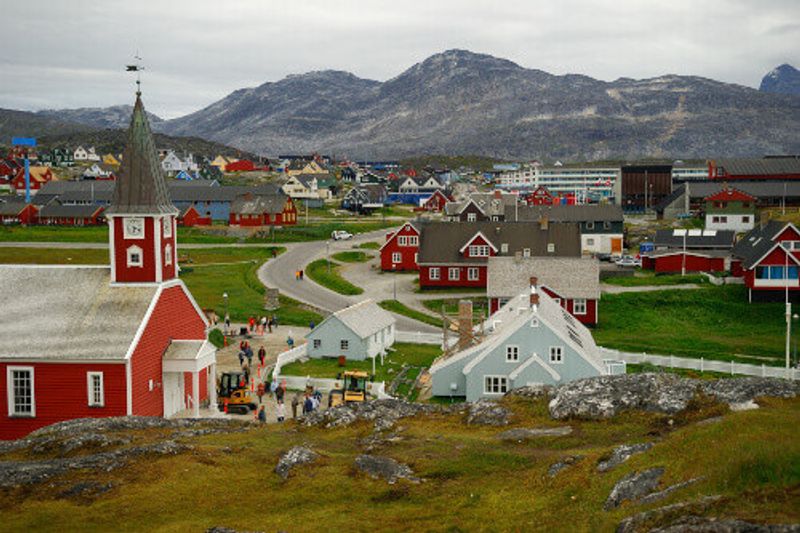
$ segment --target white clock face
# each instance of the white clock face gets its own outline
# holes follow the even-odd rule
[[[140,218],[127,218],[125,221],[124,231],[125,235],[124,234],[125,238],[144,238],[144,219]]]

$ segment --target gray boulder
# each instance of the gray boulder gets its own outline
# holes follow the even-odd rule
[[[657,487],[664,472],[664,467],[657,467],[640,472],[632,472],[621,479],[615,484],[604,505],[606,511],[616,508],[625,500],[636,500],[653,492]]]
[[[501,426],[508,424],[510,412],[504,407],[491,400],[481,399],[469,405],[466,421],[467,425],[478,425]]]
[[[668,523],[690,513],[703,513],[714,504],[721,500],[720,495],[704,496],[696,500],[681,502],[645,511],[633,515],[622,520],[616,529],[616,533],[635,533],[639,531],[643,531],[648,525]]]
[[[274,470],[284,481],[288,478],[290,470],[296,466],[302,464],[307,464],[316,461],[319,455],[308,447],[302,446],[296,446],[282,454]]]
[[[358,455],[355,461],[355,466],[361,471],[376,479],[381,478],[385,479],[389,484],[393,484],[399,479],[405,479],[414,483],[418,483],[420,479],[413,476],[413,471],[406,465],[398,462],[393,459],[386,457],[370,455]]]
[[[691,515],[679,518],[667,526],[651,529],[649,533],[795,533],[800,532],[800,524],[759,524],[736,519],[722,519],[711,517],[703,517]]]
[[[324,411],[316,411],[304,416],[303,423],[308,426],[322,426],[326,428],[347,426],[359,421],[373,421],[375,429],[379,431],[392,428],[398,419],[424,414],[450,412],[450,408],[429,404],[413,403],[402,400],[392,399],[384,399],[338,406]]]
[[[635,454],[644,452],[650,449],[653,445],[653,443],[638,443],[640,444],[624,445],[616,447],[609,458],[599,462],[596,469],[600,472],[606,472],[623,463]]]
[[[759,397],[794,397],[800,394],[800,383],[777,378],[742,377],[734,379],[708,380],[698,380],[665,373],[646,373],[612,376],[603,376],[574,381],[558,387],[548,409],[552,417],[558,419],[570,418],[603,419],[612,417],[624,410],[637,410],[673,414],[685,409],[692,398],[699,393],[711,396],[722,402],[733,404],[747,403]]]
[[[533,428],[516,428],[504,431],[497,436],[501,441],[521,442],[540,437],[549,437],[566,436],[572,434],[572,427],[568,426],[561,426],[557,427]]]
[[[542,384],[543,385],[526,386],[512,389],[504,396],[511,397],[518,397],[532,399],[551,397],[555,390],[555,387]]]
[[[571,455],[566,457],[560,461],[551,465],[548,470],[548,476],[552,478],[556,476],[560,472],[566,468],[575,464],[582,460],[585,457],[581,455]]]

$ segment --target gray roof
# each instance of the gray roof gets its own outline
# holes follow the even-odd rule
[[[8,202],[4,201],[0,201],[0,215],[9,216],[13,216],[17,215],[25,208],[27,204],[23,201],[12,201]]]
[[[193,360],[197,359],[199,353],[207,341],[203,340],[177,340],[173,339],[165,352],[163,358],[165,360]]]
[[[529,289],[531,277],[538,277],[538,283],[554,291],[562,297],[572,299],[577,298],[600,299],[599,264],[596,259],[572,257],[563,258],[545,257],[493,257],[488,260],[487,281],[487,297],[492,298],[506,298],[515,296]]]
[[[533,221],[538,220],[543,216],[547,216],[550,221],[557,222],[623,222],[623,211],[621,206],[609,204],[590,204],[586,205],[565,205],[543,206],[519,206],[517,213],[513,207],[506,209],[506,220],[515,220],[516,215],[519,221]]]
[[[758,225],[739,240],[733,248],[732,255],[742,260],[742,266],[748,270],[771,249],[775,246],[776,242],[772,239],[783,230],[789,223],[776,220],[772,220],[763,226]]]
[[[685,230],[687,234],[685,239],[686,249],[695,248],[710,249],[714,248],[719,249],[731,249],[734,243],[736,232],[732,230]],[[662,230],[657,230],[653,241],[655,248],[683,248],[684,244],[684,237],[678,233],[682,230],[667,229]]]
[[[495,216],[504,215],[508,207],[512,207],[517,203],[518,199],[517,195],[498,191],[486,193],[472,193],[468,199],[458,202],[447,202],[445,206],[445,214],[451,216],[458,215],[469,204],[470,200],[487,216]]]
[[[717,168],[723,168],[727,174],[731,176],[742,175],[765,175],[800,174],[800,156],[788,156],[786,157],[770,157],[759,159],[722,159],[715,161]]]
[[[0,296],[4,303],[0,321],[0,358],[21,359],[76,359],[123,360],[157,290],[157,286],[110,286],[110,269],[106,267],[0,265]]]
[[[231,203],[231,213],[242,214],[261,214],[266,213],[273,214],[282,213],[287,200],[287,195],[258,195],[248,194],[238,198]]]
[[[332,314],[361,338],[364,339],[395,323],[394,317],[388,312],[379,306],[371,299],[367,299]]]
[[[165,178],[155,145],[141,98],[138,92],[128,132],[127,144],[123,154],[123,159],[113,196],[108,213],[179,214],[169,196]]]
[[[69,218],[73,217],[80,218],[90,218],[98,211],[103,211],[102,207],[95,205],[63,205],[56,203],[52,203],[41,207],[39,214],[39,218],[58,217],[62,217]]]
[[[785,194],[789,197],[800,197],[800,181],[737,181],[728,183],[739,190],[757,198],[776,198],[781,197]],[[692,199],[703,199],[716,193],[725,188],[727,182],[721,181],[692,182],[689,186],[689,194]],[[677,196],[681,195],[685,189],[685,184],[676,186]]]
[[[528,248],[532,256],[581,257],[580,229],[576,223],[563,223],[549,224],[547,229],[541,229],[539,224],[534,222],[485,222],[442,222],[422,224],[418,263],[429,264],[475,263],[475,260],[463,257],[459,250],[480,231],[497,249],[499,255],[513,255]],[[555,245],[554,252],[547,252],[549,242]],[[508,244],[508,252],[502,252],[502,244]]]

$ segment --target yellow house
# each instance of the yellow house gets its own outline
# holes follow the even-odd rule
[[[328,172],[315,161],[307,162],[298,160],[292,162],[288,167],[286,172],[287,176],[293,176],[303,174],[328,174]]]
[[[104,164],[109,165],[118,166],[120,165],[120,161],[112,154],[107,154],[105,155],[104,155],[102,160]]]
[[[237,159],[233,158],[227,158],[221,155],[217,155],[215,159],[209,164],[215,166],[224,172],[226,166],[230,163],[237,161]]]

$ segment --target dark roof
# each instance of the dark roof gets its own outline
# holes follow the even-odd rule
[[[717,168],[723,169],[729,176],[742,175],[770,175],[793,174],[800,174],[800,157],[773,157],[775,158],[752,159],[723,159],[715,161]]]
[[[0,202],[0,215],[7,216],[14,216],[20,213],[26,206],[25,202],[19,201],[14,201],[8,202],[2,201],[4,202]]]
[[[529,248],[533,257],[581,257],[580,230],[576,223],[549,224],[547,229],[541,229],[539,223],[523,222],[490,222],[440,222],[421,225],[421,237],[418,263],[468,263],[473,261],[463,257],[459,251],[473,236],[480,232],[498,249],[498,255],[510,256]],[[554,252],[547,253],[548,243],[553,243],[555,247]],[[502,244],[508,244],[508,252],[502,252]]]
[[[282,212],[286,203],[287,199],[286,195],[258,195],[248,194],[240,197],[233,201],[231,205],[231,212],[238,214],[255,214],[259,215],[264,213],[275,214]]]
[[[73,217],[82,218],[88,218],[94,215],[98,210],[102,210],[102,207],[94,205],[62,205],[57,203],[53,203],[44,206],[39,210],[39,218],[58,217],[62,217],[69,218]]]
[[[56,196],[57,200],[61,203],[68,203],[92,201],[96,202],[100,201],[106,203],[110,201],[113,195],[113,190],[105,188],[100,189],[90,190],[83,190],[67,191]]]
[[[786,227],[788,223],[776,220],[772,220],[763,226],[758,225],[739,240],[733,248],[732,255],[742,260],[742,266],[747,269],[751,268],[765,254],[777,243],[772,239]]]
[[[606,204],[592,204],[590,205],[565,205],[543,206],[519,206],[516,214],[514,206],[506,207],[505,212],[505,220],[515,220],[515,213],[520,221],[536,221],[545,215],[551,222],[575,222],[600,221],[623,222],[623,212],[621,206]]]
[[[170,199],[165,179],[141,98],[138,92],[128,132],[127,144],[123,154],[123,158],[109,213],[179,214],[177,210]]]
[[[691,248],[716,249],[732,248],[736,232],[731,230],[683,230],[665,229],[663,230],[657,230],[653,242],[656,248],[667,248],[682,249],[684,245],[684,236],[679,232],[687,231],[685,239],[687,249]]]

